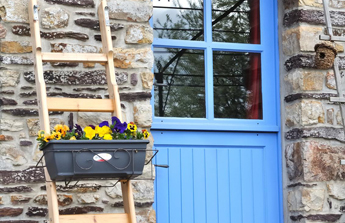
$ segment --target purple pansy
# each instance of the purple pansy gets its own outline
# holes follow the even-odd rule
[[[127,128],[127,123],[125,122],[121,123],[121,122],[118,118],[114,116],[113,118],[112,116],[112,120],[113,126],[114,126],[112,130],[120,133],[124,133],[124,132]]]
[[[83,131],[80,125],[76,124],[75,125],[75,133],[77,133],[78,134],[76,138],[78,139],[83,135]]]
[[[89,127],[90,127],[94,130],[95,130],[95,126],[93,125],[89,125]]]
[[[99,126],[99,127],[108,126],[109,128],[109,124],[108,121],[104,121],[100,123]]]

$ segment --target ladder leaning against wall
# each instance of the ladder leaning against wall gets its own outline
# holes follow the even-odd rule
[[[40,31],[39,24],[39,17],[37,0],[30,0],[29,5],[29,16],[35,67],[35,78],[39,112],[40,126],[46,133],[50,133],[49,111],[68,111],[77,112],[81,111],[88,112],[110,112],[122,121],[122,117],[120,100],[117,83],[116,84],[113,56],[113,50],[108,12],[108,8],[106,0],[102,0],[99,6],[98,11],[102,40],[102,53],[84,53],[80,54],[74,53],[48,53],[42,52]],[[49,98],[46,93],[46,87],[43,74],[43,62],[84,62],[105,63],[109,95],[109,99]],[[44,168],[46,183],[48,201],[49,223],[136,223],[135,210],[131,184],[130,180],[122,180],[121,184],[123,199],[125,213],[117,214],[96,214],[74,215],[59,215],[56,187],[56,182],[51,180],[46,168]]]

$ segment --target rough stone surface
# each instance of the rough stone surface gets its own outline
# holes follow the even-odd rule
[[[287,145],[285,149],[285,154],[286,164],[288,176],[290,180],[299,179],[302,177],[303,173],[303,169],[302,150],[302,146],[304,146],[300,143],[298,142],[296,143]]]
[[[32,141],[28,140],[20,140],[20,146],[29,146],[33,145]]]
[[[151,90],[153,86],[153,84],[154,76],[152,72],[148,71],[140,73],[141,77],[142,83],[143,88],[146,89]]]
[[[342,125],[343,123],[341,113],[339,109],[336,114],[336,124],[338,125]]]
[[[148,1],[141,1],[131,0],[127,1],[117,0],[113,0],[115,1],[108,2],[109,10],[109,17],[112,19],[116,19],[132,21],[141,22],[147,22],[151,18],[153,13],[153,9],[152,2]]]
[[[16,87],[19,82],[20,72],[15,70],[0,70],[0,82],[2,87]]]
[[[156,214],[155,210],[151,209],[149,210],[141,210],[136,212],[137,218],[137,223],[156,223]]]
[[[31,217],[43,217],[47,216],[48,212],[48,209],[47,208],[33,207],[29,207],[26,213],[26,215],[30,216]]]
[[[327,72],[326,79],[326,86],[330,89],[336,90],[336,84],[334,75],[333,71],[331,74],[331,72]]]
[[[85,183],[83,184],[79,184],[73,187],[74,186],[66,186],[68,187],[61,185],[57,185],[57,191],[60,192],[68,192],[73,193],[71,192],[78,193],[85,193],[96,192],[100,190],[101,186],[102,185],[91,183]],[[46,190],[46,187],[44,186],[41,187],[42,190]]]
[[[12,141],[13,139],[13,137],[8,135],[0,135],[0,141]]]
[[[85,41],[89,39],[89,36],[86,34],[78,32],[68,31],[63,31],[45,32],[41,31],[40,34],[41,38],[48,39],[59,39],[68,38],[80,40]],[[30,29],[30,27],[21,25],[17,25],[12,27],[12,33],[19,36],[31,36]]]
[[[327,109],[327,123],[333,125],[334,121],[334,110],[332,107],[331,109]]]
[[[68,26],[69,14],[64,10],[60,8],[56,7],[45,8],[44,10],[41,14],[41,24],[43,28],[50,29],[54,29],[63,28]]]
[[[315,68],[315,60],[313,55],[299,54],[300,55],[293,56],[286,61],[284,65],[285,65],[286,70],[289,71],[293,69],[300,68]]]
[[[28,23],[29,19],[28,12],[28,1],[16,0],[2,0],[1,2],[0,0],[0,16],[4,22],[13,22],[24,23]],[[2,6],[4,10],[1,10]]]
[[[41,183],[45,181],[43,170],[42,168],[37,168],[33,167],[20,171],[0,171],[0,183],[3,184],[23,183],[34,183],[41,182]]]
[[[320,211],[322,210],[325,197],[325,190],[323,189],[316,189],[302,188],[301,190],[297,189],[298,190],[289,191],[288,194],[288,206],[290,211],[308,211],[306,212],[313,211]]]
[[[341,142],[345,141],[344,140],[344,133],[343,129],[339,128],[325,127],[316,127],[314,128],[295,128],[286,132],[285,137],[285,138],[289,140],[305,138],[317,138],[330,139],[337,140]]]
[[[115,185],[117,186],[111,187],[107,187],[105,190],[106,195],[113,199],[122,198],[122,196],[121,185],[119,184]],[[110,184],[107,186],[111,186]]]
[[[19,116],[23,117],[28,116],[38,116],[38,110],[36,109],[29,109],[21,108],[18,108],[14,109],[3,109],[2,112],[5,113],[10,114],[14,116]],[[50,112],[48,113],[52,115],[57,114],[61,114],[64,112]]]
[[[125,42],[128,44],[151,44],[153,41],[153,31],[152,27],[144,25],[131,25],[127,28],[126,33]]]
[[[111,119],[111,114],[109,113],[96,113],[82,112],[78,112],[77,117],[77,123],[83,127],[85,127],[89,125],[97,125],[103,121],[107,120],[108,121],[112,120]]]
[[[289,95],[284,98],[285,102],[292,102],[296,100],[305,99],[314,99],[323,100],[321,99],[328,100],[329,102],[330,97],[337,97],[337,94],[329,93],[296,93],[298,94],[293,94]]]
[[[16,120],[0,119],[0,124],[1,122],[0,129],[1,130],[2,130],[14,132],[22,131],[24,128],[24,126],[22,120]]]
[[[297,125],[307,126],[310,125],[314,125],[320,123],[324,123],[325,116],[323,107],[322,103],[318,101],[302,100],[299,102],[297,102],[291,105],[287,105],[286,108],[286,122],[285,124],[290,127]]]
[[[301,215],[295,216],[290,216],[290,219],[293,221],[300,221],[300,220],[305,218],[306,219],[315,222],[313,221],[324,222],[334,222],[338,221],[341,217],[343,215],[339,214],[317,214],[313,215],[309,215],[305,216]]]
[[[97,202],[99,199],[99,195],[93,194],[79,194],[78,193],[77,198],[78,203],[83,204],[93,204],[97,203]]]
[[[5,91],[0,91],[0,95],[1,94],[13,95],[14,93],[14,91],[12,90],[3,90]]]
[[[83,7],[90,8],[94,8],[95,6],[94,0],[81,0],[83,1],[77,0],[44,0],[47,2],[53,4],[60,4],[70,6]]]
[[[0,46],[0,52],[5,53],[31,53],[32,51],[31,43],[27,41],[19,41],[21,42],[15,41],[2,41]]]
[[[290,72],[285,76],[284,80],[288,83],[291,90],[288,92],[301,91],[319,91],[323,89],[324,77],[324,73],[319,71],[314,70],[316,71],[304,70],[297,69]]]
[[[0,208],[0,217],[13,217],[21,215],[23,212],[23,208],[12,208],[9,207],[5,208]]]
[[[136,86],[138,82],[138,74],[137,73],[133,73],[132,75],[131,73],[131,85]]]
[[[106,78],[106,74],[104,70],[82,71],[76,71],[78,70],[73,71],[57,70],[48,70],[44,72],[44,77],[46,84],[72,85],[106,85],[107,83]],[[117,76],[115,72],[115,74],[118,86],[127,82],[128,74],[125,72],[120,72]],[[27,82],[31,83],[35,83],[35,77],[34,73],[30,71],[24,73],[24,78]]]
[[[70,214],[68,215],[77,214],[85,214],[91,212],[103,212],[104,209],[100,207],[92,206],[83,206],[81,207],[76,207],[64,209],[59,211],[61,215],[65,215]]]
[[[26,119],[26,123],[28,128],[29,134],[29,136],[37,136],[38,132],[40,129],[39,123],[39,119],[37,118],[28,118],[30,119]],[[62,120],[61,120],[57,118],[50,118],[50,123],[51,131],[52,131],[55,125],[59,124],[63,124]]]
[[[0,25],[0,39],[2,39],[6,37],[7,31],[5,27],[1,24]]]
[[[27,163],[27,160],[23,151],[17,148],[15,145],[11,144],[2,144],[0,148],[0,156],[1,154],[0,161],[1,159],[0,168],[3,170],[9,170],[15,166],[21,166]]]
[[[73,200],[73,196],[72,195],[68,195],[64,194],[65,195],[59,194],[58,195],[58,205],[62,207],[68,206],[68,205],[72,204]],[[48,203],[47,195],[45,194],[43,195],[39,195],[34,198],[33,202],[42,205],[47,205]]]
[[[22,193],[27,192],[31,192],[34,190],[30,187],[26,186],[19,186],[15,187],[4,187],[0,188],[0,193],[11,193],[16,192],[16,193],[20,192]]]
[[[0,99],[0,106],[7,105],[16,105],[18,104],[17,101],[14,100],[9,98],[3,98],[5,97],[1,98]]]
[[[343,183],[344,182],[333,182],[327,183],[327,190],[330,196],[336,199],[341,200],[345,200],[345,189]]]
[[[134,121],[137,125],[139,127],[144,127],[148,128],[151,127],[152,119],[152,106],[148,104],[138,104],[133,107],[134,112]]]
[[[32,65],[34,64],[32,59],[24,56],[1,56],[0,54],[0,64],[9,65]]]
[[[89,28],[95,30],[100,31],[100,27],[99,20],[92,19],[86,18],[75,19],[75,24],[82,27]],[[114,23],[110,23],[110,27],[112,32],[120,30],[124,28],[124,25],[122,24]]]
[[[30,197],[26,197],[22,195],[11,195],[11,203],[15,205],[20,204],[28,203],[31,199]]]
[[[114,48],[114,61],[115,67],[120,68],[147,68],[151,69],[153,65],[153,53],[151,49],[150,48],[134,49],[128,49]]]

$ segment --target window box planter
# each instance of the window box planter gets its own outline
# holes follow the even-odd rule
[[[52,180],[61,181],[65,181],[98,178],[107,178],[130,179],[138,176],[142,174],[145,162],[146,150],[146,146],[149,142],[149,140],[52,140],[41,149],[44,153],[45,161],[48,172]]]

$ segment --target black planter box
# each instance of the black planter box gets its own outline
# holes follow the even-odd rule
[[[146,149],[146,145],[150,142],[147,140],[51,140],[46,146],[41,149],[44,153],[47,170],[52,180],[61,181],[65,181],[98,178],[107,178],[130,179],[142,174],[143,168],[145,163]]]

